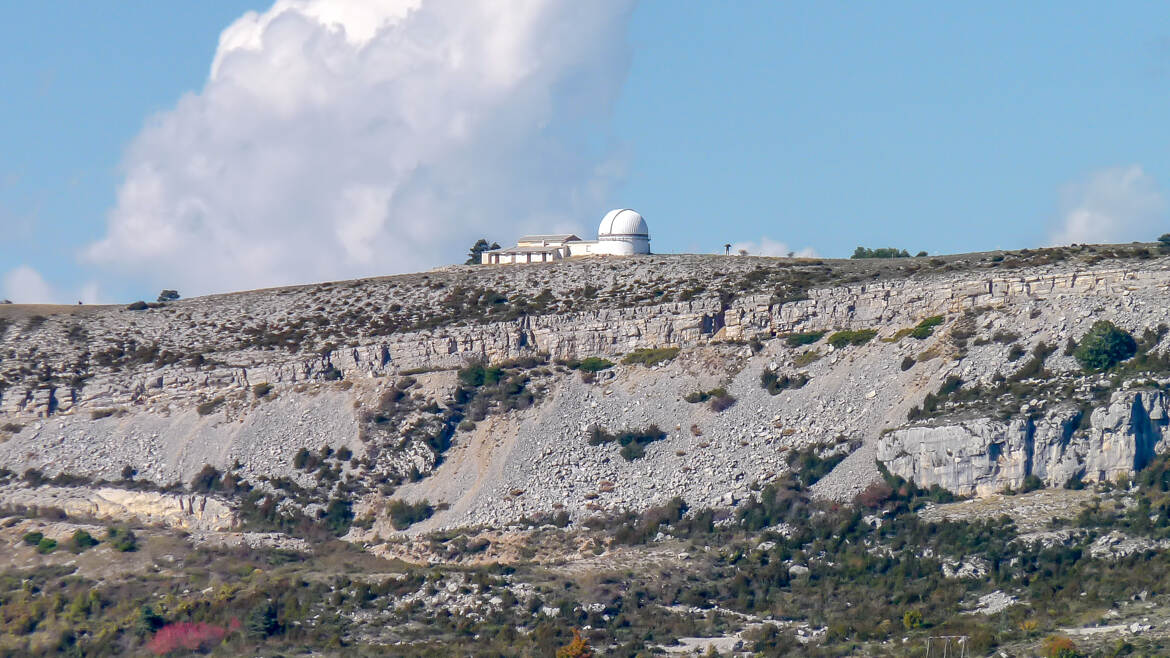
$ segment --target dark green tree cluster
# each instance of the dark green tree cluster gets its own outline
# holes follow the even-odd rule
[[[1133,357],[1137,351],[1137,344],[1132,335],[1106,320],[1102,320],[1095,323],[1081,340],[1073,354],[1082,367],[1091,371],[1099,371],[1108,369],[1121,362]]]
[[[484,252],[493,250],[500,249],[500,245],[494,241],[490,243],[485,239],[481,238],[475,242],[468,252],[468,257],[464,264],[471,265],[481,264],[481,257]]]
[[[873,249],[860,246],[858,246],[851,257],[853,259],[886,258],[910,258],[909,252],[904,249],[899,249],[891,247]]]

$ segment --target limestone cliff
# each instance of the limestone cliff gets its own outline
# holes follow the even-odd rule
[[[975,494],[1019,485],[1030,474],[1058,486],[1077,473],[1090,481],[1138,469],[1163,438],[1165,400],[1145,380],[1161,385],[1170,373],[1148,371],[1123,382],[1088,381],[1069,355],[1045,353],[1039,368],[1068,389],[1048,390],[1020,370],[1038,345],[1061,346],[1080,337],[1096,319],[1109,319],[1137,334],[1170,321],[1165,302],[1170,285],[1170,262],[1142,247],[1104,247],[870,262],[686,256],[650,256],[505,268],[458,267],[421,274],[197,298],[139,311],[121,307],[0,308],[0,463],[14,481],[27,471],[116,483],[132,472],[137,483],[184,484],[208,464],[311,511],[333,497],[352,497],[357,513],[380,515],[388,496],[449,505],[421,527],[506,522],[539,513],[569,512],[573,517],[656,504],[679,494],[695,505],[729,505],[752,494],[753,486],[783,474],[794,449],[861,446],[817,487],[824,496],[850,497],[877,477],[877,459],[898,475]],[[988,406],[910,423],[912,411],[954,377],[969,392],[1007,378],[1014,384]],[[666,431],[641,460],[625,461],[614,446],[589,446],[588,428],[628,429],[651,424]],[[490,396],[469,389],[454,372],[475,359],[494,363],[526,358]],[[791,333],[873,329],[877,337],[852,344],[817,335],[806,342],[784,340]],[[619,357],[639,348],[681,347],[678,357],[657,364],[621,363]],[[726,411],[686,401],[690,394],[722,387],[737,401]],[[571,370],[573,358],[606,357],[617,365],[588,380]],[[784,376],[789,387],[768,391],[760,385],[766,372]],[[943,316],[938,327],[911,335],[910,329],[931,316]],[[1161,334],[1149,352],[1163,350]]]

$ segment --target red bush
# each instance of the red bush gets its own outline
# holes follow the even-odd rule
[[[197,651],[205,651],[220,643],[228,632],[225,628],[205,623],[180,622],[164,626],[158,631],[147,645],[147,649],[157,655],[164,655],[176,650]]]

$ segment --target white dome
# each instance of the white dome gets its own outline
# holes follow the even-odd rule
[[[608,212],[602,220],[598,230],[598,239],[604,239],[611,236],[628,236],[649,237],[648,226],[643,217],[635,211],[630,209],[615,209]]]

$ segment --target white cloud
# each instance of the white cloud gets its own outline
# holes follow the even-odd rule
[[[202,91],[184,96],[173,109],[152,118],[127,150],[125,173],[104,237],[87,248],[84,259],[187,294],[414,270],[459,261],[468,246],[481,235],[504,243],[522,231],[590,227],[600,215],[618,164],[609,150],[585,147],[581,134],[605,122],[628,69],[626,26],[632,0],[565,2],[561,0],[397,0],[379,3],[355,0],[280,0],[267,12],[246,14],[222,32],[209,77]]]
[[[54,289],[35,269],[25,265],[21,265],[5,274],[3,281],[3,297],[17,303],[55,303],[59,300]]]
[[[1051,243],[1056,244],[1087,243],[1111,243],[1135,241],[1151,241],[1167,230],[1167,204],[1153,179],[1138,165],[1100,170],[1084,180],[1066,186],[1062,192],[1062,210],[1060,224],[1051,235]]]
[[[43,303],[50,304],[71,303],[75,301],[81,301],[86,304],[104,303],[99,285],[92,281],[85,283],[71,295],[59,290],[51,284],[35,269],[26,265],[21,265],[7,272],[0,281],[0,297],[16,303]]]
[[[745,241],[732,244],[731,249],[732,254],[740,253],[741,250],[746,251],[748,255],[782,257],[792,254],[797,257],[806,258],[811,258],[819,256],[812,247],[805,247],[799,250],[792,249],[785,243],[762,236],[758,242]]]

